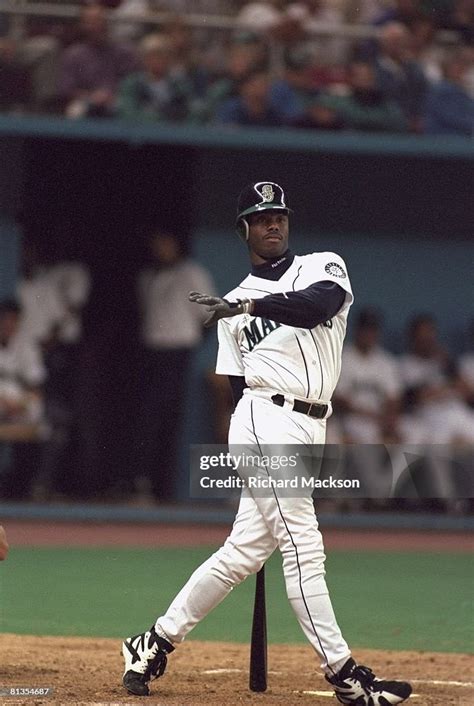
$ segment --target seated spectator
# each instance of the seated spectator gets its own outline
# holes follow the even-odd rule
[[[350,66],[348,72],[349,86],[346,95],[323,93],[316,99],[316,105],[334,112],[336,123],[345,129],[372,131],[389,131],[396,132],[405,131],[408,126],[400,108],[396,103],[386,98],[377,86],[375,72],[373,67],[369,62],[355,61]]]
[[[274,127],[282,124],[282,117],[272,104],[270,92],[270,80],[268,74],[264,72],[258,71],[249,75],[240,85],[237,97],[228,99],[218,108],[216,116],[217,122],[226,125],[257,126],[264,127]]]
[[[320,102],[319,98],[315,98],[313,103],[308,106],[302,115],[295,118],[288,122],[288,126],[298,128],[312,130],[312,129],[321,130],[341,130],[344,126],[342,119],[338,116],[337,112],[334,108],[324,104],[324,100]]]
[[[379,340],[381,328],[380,319],[377,313],[371,310],[364,310],[358,315],[354,336],[354,342],[346,346],[343,352],[341,374],[335,393],[335,407],[343,416],[343,427],[346,439],[352,442],[371,444],[381,443],[383,439],[382,431],[385,427],[385,421],[388,414],[393,420],[393,412],[398,409],[401,388],[397,365],[394,357],[380,346]]]
[[[409,41],[409,50],[412,59],[417,62],[429,84],[438,82],[442,78],[441,63],[443,56],[443,49],[439,44],[435,43],[436,23],[434,17],[424,14],[419,14],[412,19],[409,25],[410,34]]]
[[[98,116],[105,117],[113,115],[116,90],[121,80],[137,68],[138,64],[134,49],[109,39],[105,10],[99,5],[87,5],[81,12],[80,27],[83,37],[82,41],[73,44],[64,51],[61,60],[59,83],[59,93],[66,105],[65,112],[68,117]]]
[[[226,99],[237,97],[241,82],[249,75],[259,69],[263,69],[266,64],[266,55],[264,45],[256,35],[248,32],[236,34],[228,50],[223,73],[211,84],[201,105],[195,108],[195,117],[201,121],[213,118],[219,105]]]
[[[191,105],[198,104],[204,99],[210,79],[210,68],[207,64],[212,64],[212,60],[208,56],[208,52],[212,53],[210,41],[200,46],[194,34],[190,25],[185,22],[183,16],[173,15],[163,26],[163,32],[169,43],[172,60],[170,68],[171,77],[180,85],[187,85],[192,99]]]
[[[309,43],[322,59],[325,65],[335,65],[347,63],[347,41],[340,37],[332,35],[316,35],[317,31],[321,26],[336,27],[343,22],[342,9],[339,4],[326,0],[301,0],[297,2],[290,2],[287,6],[285,16],[298,20],[308,39]]]
[[[453,2],[447,3],[448,7],[442,26],[447,29],[457,32],[464,43],[472,46],[474,43],[474,3],[470,0],[453,0]]]
[[[45,369],[42,362],[41,352],[35,343],[21,335],[20,324],[20,307],[14,301],[3,301],[0,305],[0,423],[37,423],[42,419],[43,409],[41,388],[45,379]]]
[[[474,135],[474,99],[468,93],[466,87],[466,76],[473,63],[469,50],[463,49],[457,49],[442,62],[443,80],[430,87],[426,99],[424,122],[426,132],[430,134],[453,134],[469,136]]]
[[[189,112],[189,104],[191,97],[191,87],[184,77],[176,78],[171,75],[172,55],[168,39],[165,35],[153,34],[144,38],[140,45],[143,64],[143,70],[132,74],[125,78],[119,87],[116,110],[120,118],[144,121],[176,121],[185,119]]]
[[[408,121],[410,131],[420,132],[422,127],[421,118],[427,87],[427,83],[420,66],[410,58],[410,32],[404,25],[394,22],[390,22],[383,27],[379,38],[378,53],[375,62],[375,67],[378,85],[386,99],[397,103]]]
[[[313,74],[314,67],[313,54],[304,48],[287,52],[285,56],[285,67],[283,77],[273,82],[270,91],[271,103],[274,110],[283,117],[284,122],[290,123],[303,117],[307,108],[313,104],[315,98],[318,94],[318,89],[315,85]]]

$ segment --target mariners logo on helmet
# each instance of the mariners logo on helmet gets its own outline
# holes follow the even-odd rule
[[[285,200],[285,195],[282,187],[273,182],[268,181],[264,182],[258,182],[247,185],[241,192],[238,199],[237,214],[237,224],[241,219],[250,214],[257,211],[273,209],[280,210],[287,214],[290,212]]]
[[[274,192],[271,184],[264,184],[261,190],[263,198],[265,202],[272,202],[274,198]]]

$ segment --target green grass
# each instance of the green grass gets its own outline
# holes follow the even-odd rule
[[[136,549],[14,548],[0,570],[1,631],[30,634],[100,636],[120,638],[149,626],[166,607],[190,574],[212,550],[205,548]],[[472,559],[466,554],[429,553],[331,552],[327,562],[328,582],[338,620],[350,646],[383,649],[415,649],[432,651],[469,652],[474,644],[473,615],[474,576]],[[192,632],[191,639],[249,642],[254,583],[252,578],[235,589],[227,599]],[[279,556],[277,552],[267,564],[267,602],[269,641],[289,643],[306,642],[286,598]]]

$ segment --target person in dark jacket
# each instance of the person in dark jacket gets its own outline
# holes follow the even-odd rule
[[[473,63],[468,49],[457,49],[445,59],[442,66],[443,70],[443,80],[432,86],[428,93],[425,108],[424,124],[426,132],[432,134],[453,134],[469,136],[474,135],[474,100],[468,93],[465,86],[467,73]]]

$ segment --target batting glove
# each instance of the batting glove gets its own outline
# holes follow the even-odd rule
[[[204,294],[197,292],[191,292],[189,295],[189,301],[207,306],[206,311],[211,314],[204,322],[204,327],[209,328],[216,324],[219,319],[230,317],[244,313],[251,313],[253,306],[253,301],[250,299],[239,299],[235,302],[230,302],[226,299]]]

